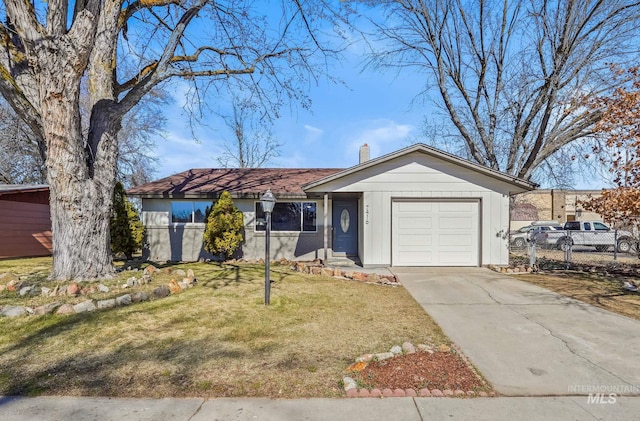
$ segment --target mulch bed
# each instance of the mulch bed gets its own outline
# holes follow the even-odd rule
[[[385,388],[394,389],[413,389],[418,390],[423,388],[444,390],[487,391],[492,390],[459,355],[452,351],[450,352],[418,352],[411,354],[400,355],[386,360],[371,362],[357,375],[357,379],[368,387],[381,389]]]

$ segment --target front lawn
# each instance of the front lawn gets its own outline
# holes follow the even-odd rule
[[[627,291],[623,287],[623,283],[630,279],[638,282],[637,278],[628,278],[623,276],[599,273],[594,273],[571,271],[558,271],[538,274],[512,275],[517,278],[569,297],[585,302],[622,315],[640,320],[640,293]]]
[[[346,367],[360,354],[386,351],[393,345],[409,341],[416,343],[447,344],[448,340],[430,318],[403,288],[367,284],[293,272],[284,266],[273,266],[271,306],[263,306],[264,286],[263,265],[221,265],[211,263],[173,265],[173,275],[164,272],[154,276],[151,284],[133,288],[152,288],[168,283],[177,269],[193,269],[199,282],[196,287],[166,298],[82,314],[8,317],[1,318],[0,351],[0,395],[91,395],[132,397],[201,396],[332,397],[345,395],[340,384]],[[46,278],[50,259],[21,259],[0,262],[0,272],[12,272],[34,283],[55,287]],[[0,293],[0,305],[39,305],[46,301],[70,301],[71,297],[19,297],[17,293],[6,290]],[[125,271],[115,280],[103,282],[111,289],[110,293],[97,293],[97,299],[109,298],[125,280],[142,272]]]

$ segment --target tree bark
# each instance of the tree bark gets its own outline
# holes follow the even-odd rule
[[[49,76],[42,89],[41,100],[43,115],[57,118],[43,118],[43,128],[48,150],[47,169],[47,178],[50,190],[50,205],[53,240],[53,268],[50,278],[64,280],[85,280],[111,277],[114,272],[110,247],[109,221],[112,209],[111,199],[115,182],[115,164],[108,170],[106,165],[96,165],[97,161],[105,160],[104,153],[111,136],[112,126],[105,124],[106,119],[96,122],[92,130],[99,130],[107,141],[97,149],[85,147],[80,124],[78,75],[68,74],[61,77]],[[111,152],[109,158],[115,158],[115,153]]]

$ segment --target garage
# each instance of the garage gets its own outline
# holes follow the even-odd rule
[[[392,202],[392,266],[478,266],[480,261],[480,235],[479,212],[480,204],[478,200],[407,200],[397,199]]]

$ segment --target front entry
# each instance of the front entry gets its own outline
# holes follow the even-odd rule
[[[358,204],[357,200],[334,200],[332,212],[333,240],[333,252],[353,256],[358,255]]]

